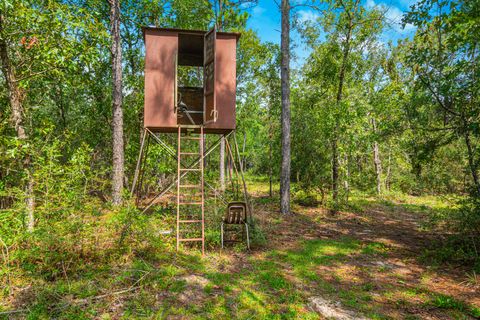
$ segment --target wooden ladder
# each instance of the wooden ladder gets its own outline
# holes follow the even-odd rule
[[[204,141],[203,126],[194,126],[200,129],[200,133],[194,136],[190,133],[189,135],[187,129],[193,126],[178,126],[177,161],[177,211],[176,246],[178,251],[181,242],[201,242],[202,246],[202,255],[204,254],[205,246],[204,225],[205,227],[204,210],[204,161],[203,157]],[[187,225],[194,226],[201,226],[201,237],[189,237],[183,238],[181,234],[182,228]],[[181,147],[183,140],[194,140],[198,141],[198,152],[184,152]],[[195,156],[199,156],[199,167],[185,167],[182,161],[182,155],[190,159]],[[188,212],[187,207],[197,209],[194,217],[185,217],[185,213]],[[188,178],[196,173],[200,175],[195,183],[188,183]],[[193,196],[194,199],[187,199],[186,194]],[[187,228],[188,232],[197,228]],[[182,128],[186,131],[182,137]],[[195,163],[188,160],[187,163]],[[191,192],[189,194],[187,190]]]

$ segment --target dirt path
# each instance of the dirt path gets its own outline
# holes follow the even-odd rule
[[[158,231],[168,227],[165,214],[146,216],[131,234],[128,250],[120,250],[113,245],[119,236],[99,218],[92,255],[79,256],[66,266],[76,267],[75,272],[63,272],[50,277],[17,268],[18,275],[14,280],[13,293],[5,296],[0,305],[0,318],[119,319],[320,319],[332,317],[339,319],[470,319],[480,316],[480,288],[469,270],[458,266],[429,264],[423,257],[425,250],[441,237],[441,232],[425,231],[426,214],[404,204],[375,200],[365,200],[353,210],[332,214],[326,209],[293,205],[294,214],[284,217],[279,214],[276,204],[260,195],[255,195],[255,219],[267,241],[263,243],[254,231],[254,248],[247,252],[243,246],[230,247],[225,250],[219,249],[217,227],[212,221],[209,225],[207,254],[202,257],[197,248],[176,251],[174,239],[171,235],[158,235]],[[56,257],[66,249],[58,246]]]
[[[332,287],[335,292],[326,294],[332,299],[337,299],[340,294],[351,298],[349,306],[361,312],[370,311],[389,317],[401,319],[445,319],[469,317],[473,314],[468,310],[471,306],[480,308],[480,288],[478,283],[472,282],[468,270],[459,266],[433,266],[421,261],[422,253],[441,237],[433,232],[422,231],[421,227],[427,216],[411,212],[400,206],[386,206],[376,204],[361,213],[342,212],[332,215],[329,211],[319,208],[295,207],[296,213],[280,220],[274,207],[270,205],[259,205],[256,209],[256,216],[268,237],[268,250],[299,251],[306,241],[325,241],[329,243],[354,241],[364,254],[359,254],[354,250],[336,263],[318,264],[315,271],[321,279]],[[307,295],[325,294],[325,290],[318,290],[314,284],[308,284]],[[365,302],[356,303],[354,297],[366,293]],[[261,250],[256,255],[262,255]]]

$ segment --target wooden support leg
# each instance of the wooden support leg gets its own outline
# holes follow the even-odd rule
[[[224,224],[222,221],[221,226],[221,246],[223,250],[224,247]]]
[[[137,183],[140,171],[143,155],[145,141],[147,134],[147,132],[145,128],[143,131],[142,141],[141,139],[141,145],[137,162],[135,171],[134,178],[131,189],[131,196],[133,196]]]
[[[146,139],[146,145],[144,148],[143,154],[143,158],[140,164],[139,174],[139,178],[138,183],[136,189],[136,197],[135,202],[137,206],[139,201],[141,197],[141,191],[143,186],[143,182],[145,173],[144,166],[145,168],[146,157],[147,159],[149,149],[150,141],[150,135],[148,135]]]
[[[250,245],[249,234],[249,230],[248,225],[249,224],[245,223],[246,237],[247,243],[247,247],[249,251],[250,249]]]

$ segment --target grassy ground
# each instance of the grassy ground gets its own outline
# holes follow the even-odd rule
[[[54,271],[42,267],[53,263],[39,258],[28,263],[11,266],[9,290],[4,289],[0,306],[0,312],[17,312],[2,314],[4,318],[45,319],[49,318],[74,319],[151,319],[323,319],[311,304],[312,298],[319,297],[340,303],[343,308],[372,319],[472,319],[480,316],[480,284],[473,272],[458,266],[437,264],[425,254],[434,241],[441,239],[439,231],[430,229],[426,223],[432,213],[441,214],[450,207],[449,200],[433,197],[387,196],[381,199],[359,195],[352,195],[349,208],[334,215],[320,207],[303,207],[294,203],[294,214],[288,217],[280,217],[276,202],[267,197],[268,185],[260,181],[252,181],[256,227],[254,246],[249,253],[241,244],[221,251],[218,247],[218,228],[208,229],[209,249],[203,258],[194,247],[176,254],[171,237],[160,232],[169,226],[165,224],[167,212],[145,217],[137,217],[125,243],[120,248],[117,243],[121,230],[107,227],[115,218],[106,213],[94,217],[98,222],[91,241],[81,245],[83,251],[77,256],[66,255],[55,263]],[[46,256],[49,251],[62,251],[62,248],[49,247],[38,253]],[[218,223],[211,218],[211,224]]]

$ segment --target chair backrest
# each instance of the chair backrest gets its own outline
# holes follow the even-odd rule
[[[224,219],[224,223],[229,224],[241,224],[246,223],[247,219],[247,215],[246,204],[245,202],[230,202],[227,206],[227,210]]]

